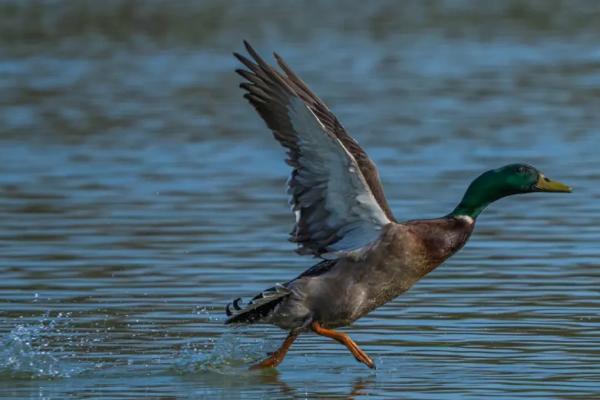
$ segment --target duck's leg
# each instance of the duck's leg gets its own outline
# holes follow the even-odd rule
[[[346,334],[338,332],[329,329],[323,328],[317,321],[313,321],[311,325],[311,329],[317,334],[331,338],[345,345],[355,357],[358,361],[363,363],[370,368],[375,369],[376,367],[374,363],[368,355],[358,347],[358,345]]]
[[[280,347],[267,358],[260,362],[250,367],[251,369],[274,368],[280,364],[283,360],[286,355],[288,350],[297,338],[300,333],[292,331],[288,335]]]

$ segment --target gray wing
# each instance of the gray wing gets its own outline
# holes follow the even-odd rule
[[[311,91],[309,87],[298,77],[278,54],[274,53],[275,58],[285,74],[281,76],[292,89],[297,96],[307,105],[327,130],[335,135],[352,155],[356,161],[367,183],[377,202],[387,216],[392,221],[396,221],[386,199],[376,166],[360,146],[357,141],[348,134],[336,117],[319,97]]]
[[[323,120],[318,115],[324,113],[322,106],[316,108],[307,103],[307,88],[303,90],[301,81],[291,82],[289,76],[284,76],[262,60],[246,41],[246,47],[254,62],[239,54],[234,54],[249,70],[236,70],[248,81],[239,85],[247,91],[244,96],[255,108],[271,130],[276,138],[288,151],[288,164],[293,168],[288,184],[291,205],[297,219],[290,240],[299,244],[298,252],[302,254],[308,253],[324,257],[335,257],[362,248],[378,238],[381,228],[392,221],[376,198],[356,158],[343,141],[354,145],[354,150],[361,149],[356,142],[344,132],[335,117]],[[343,133],[331,131],[335,123]],[[360,150],[366,160],[370,161],[364,152]],[[287,72],[289,68],[283,64],[282,68]],[[326,112],[332,115],[325,107]]]

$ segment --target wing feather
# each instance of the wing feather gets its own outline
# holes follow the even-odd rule
[[[335,117],[324,104],[291,70],[279,56],[275,57],[285,76],[267,64],[246,41],[246,49],[255,62],[239,54],[233,53],[248,70],[236,70],[246,81],[239,86],[246,91],[244,97],[251,103],[273,132],[274,136],[287,150],[287,163],[293,168],[288,183],[288,192],[292,209],[296,216],[296,222],[291,234],[290,240],[299,244],[298,253],[327,257],[334,257],[362,248],[378,238],[381,228],[392,221],[393,217],[383,194],[375,166],[356,142],[343,129]]]
[[[323,101],[315,94],[309,88],[293,71],[282,58],[275,52],[274,56],[281,69],[285,72],[288,83],[296,92],[297,94],[314,113],[328,131],[334,134],[354,157],[374,196],[390,221],[395,221],[394,216],[387,202],[379,176],[378,169],[355,139],[350,136],[345,130],[335,115],[329,109]]]

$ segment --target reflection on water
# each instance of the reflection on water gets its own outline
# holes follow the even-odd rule
[[[0,6],[0,307],[0,396],[18,398],[117,397],[126,392],[133,397],[250,398],[577,398],[600,397],[599,234],[600,49],[596,2],[499,2],[482,8],[478,2],[462,1],[343,4],[325,1],[312,7],[266,2],[249,8],[245,2],[116,2],[3,2]],[[484,213],[467,248],[403,296],[346,329],[376,361],[377,371],[366,370],[339,344],[310,334],[301,336],[278,371],[248,372],[245,367],[276,348],[286,334],[272,327],[225,328],[223,306],[235,296],[248,296],[296,275],[315,261],[296,256],[286,238],[292,222],[283,188],[287,173],[281,150],[240,94],[231,51],[241,50],[241,38],[249,38],[261,52],[279,51],[326,101],[379,165],[388,198],[399,220],[444,215],[457,203],[469,181],[484,170],[512,162],[528,162],[576,189],[571,195],[529,195],[501,200]]]

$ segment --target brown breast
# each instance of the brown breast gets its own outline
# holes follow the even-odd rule
[[[432,270],[463,247],[469,238],[474,228],[474,222],[472,219],[463,217],[448,217],[438,219],[409,221],[406,224],[410,232],[421,243],[423,255],[427,260]]]

